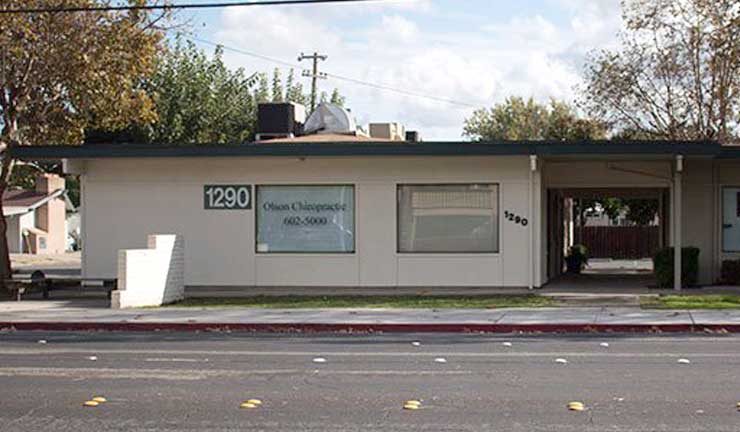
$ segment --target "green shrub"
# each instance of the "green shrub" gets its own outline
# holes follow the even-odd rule
[[[734,285],[740,285],[740,260],[726,260],[722,262],[721,269],[721,281],[723,284]]]
[[[573,273],[577,274],[581,272],[583,268],[587,265],[588,261],[588,250],[586,246],[581,244],[577,244],[570,247],[568,255],[565,258],[568,273]]]
[[[653,260],[654,273],[659,288],[672,288],[674,285],[674,248],[670,247],[661,249],[654,255]],[[687,287],[696,286],[698,279],[699,258],[700,250],[695,247],[684,247],[682,250],[682,286]]]

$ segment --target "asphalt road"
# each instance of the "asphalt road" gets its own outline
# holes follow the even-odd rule
[[[280,431],[651,431],[740,431],[740,338],[733,336],[588,336],[514,337],[479,335],[345,335],[339,336],[151,333],[145,334],[95,333],[0,333],[0,430],[5,431]],[[264,404],[258,409],[239,409],[240,402],[250,398],[260,398]],[[82,402],[100,394],[109,401],[95,408],[82,407]],[[422,399],[421,409],[407,412],[401,408],[406,399]],[[580,412],[567,411],[567,402],[584,401],[587,410]],[[327,360],[323,363],[313,362],[318,356]],[[677,362],[688,358],[690,365]]]

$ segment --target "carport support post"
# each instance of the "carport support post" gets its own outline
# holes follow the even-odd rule
[[[534,289],[537,267],[537,263],[536,254],[540,253],[536,248],[534,230],[535,224],[539,222],[535,216],[536,212],[535,203],[535,196],[537,192],[535,185],[535,176],[538,166],[537,155],[530,155],[529,186],[529,225],[528,223],[529,247],[530,251],[529,256],[529,266],[528,289]]]
[[[673,212],[674,218],[674,228],[673,232],[674,236],[674,289],[680,291],[682,287],[682,187],[683,155],[677,155],[674,176]]]

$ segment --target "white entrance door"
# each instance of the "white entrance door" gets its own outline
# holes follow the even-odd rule
[[[723,188],[723,250],[727,252],[740,252],[740,188]]]

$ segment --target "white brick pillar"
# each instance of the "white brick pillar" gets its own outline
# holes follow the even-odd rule
[[[117,289],[111,293],[111,308],[121,308],[151,306],[157,306],[178,301],[184,299],[184,241],[182,235],[149,235],[147,241],[148,249],[119,250],[118,259],[118,276]]]

